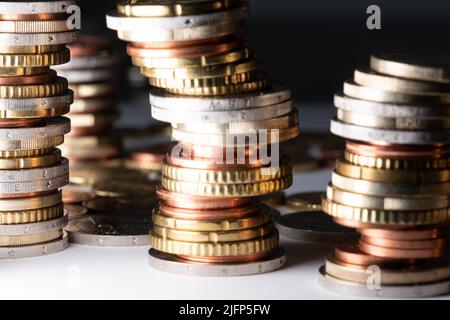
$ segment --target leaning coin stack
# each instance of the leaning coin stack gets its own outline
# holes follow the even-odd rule
[[[279,158],[278,143],[297,136],[299,132],[297,113],[293,107],[290,92],[280,84],[272,84],[268,75],[260,71],[261,64],[239,36],[247,14],[247,4],[238,0],[190,1],[121,1],[118,6],[118,11],[107,16],[108,27],[117,31],[120,39],[131,42],[127,48],[133,62],[155,87],[150,94],[153,118],[172,123],[172,137],[179,142],[167,155],[163,163],[161,185],[157,191],[160,202],[159,209],[153,215],[154,226],[151,237],[150,263],[153,267],[171,272],[207,276],[230,276],[268,272],[282,267],[285,261],[284,251],[278,247],[278,234],[271,221],[273,209],[256,201],[258,196],[280,191],[292,184],[292,167],[284,157]],[[273,159],[279,160],[279,166],[266,159],[264,151],[270,151]]]
[[[65,44],[75,41],[79,31],[72,30],[67,22],[68,16],[66,12],[67,7],[76,1],[28,2],[0,2],[0,258],[20,258],[46,255],[64,249],[67,245],[67,237],[62,230],[67,222],[67,217],[64,213],[60,189],[68,183],[68,162],[56,147],[64,142],[64,137],[70,130],[70,120],[61,116],[68,113],[74,94],[68,88],[67,80],[57,75],[49,66],[66,63],[70,58],[70,53]]]
[[[353,80],[344,83],[343,93],[335,95],[337,117],[331,121],[331,132],[346,139],[345,155],[337,160],[331,183],[323,200],[323,208],[338,224],[357,228],[361,236],[358,242],[337,245],[321,270],[321,283],[329,289],[355,295],[390,297],[414,297],[440,295],[450,292],[450,266],[448,247],[448,234],[450,179],[450,55],[373,54],[369,69],[356,69]]]
[[[117,79],[118,57],[113,54],[112,46],[110,42],[102,37],[83,35],[78,41],[68,46],[71,53],[71,59],[69,63],[58,66],[55,70],[69,81],[69,88],[73,90],[75,99],[69,115],[72,125],[72,129],[62,149],[63,154],[69,158],[72,166],[79,163],[94,162],[116,158],[121,153],[120,140],[111,133],[112,126],[118,117],[117,104]]]

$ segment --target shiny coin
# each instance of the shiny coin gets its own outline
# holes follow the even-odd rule
[[[3,236],[29,235],[55,231],[62,229],[67,224],[68,220],[68,216],[64,214],[64,216],[53,219],[40,222],[28,223],[20,224],[0,225],[0,234]]]
[[[196,263],[179,257],[175,255],[165,253],[154,249],[150,249],[149,254],[149,264],[153,267],[162,271],[185,275],[202,276],[212,276],[216,277],[223,276],[241,276],[266,273],[282,268],[286,262],[286,253],[282,248],[278,247],[268,256],[257,261],[241,263],[222,263],[218,264]]]
[[[120,214],[112,213],[101,213],[87,214],[75,219],[70,220],[68,225],[65,229],[69,234],[70,241],[73,243],[96,246],[111,246],[115,247],[136,246],[144,246],[148,245],[149,240],[149,235],[152,223],[151,219],[151,215],[145,214],[138,214],[132,213]]]
[[[3,2],[0,3],[0,12],[10,14],[38,14],[61,13],[66,13],[68,7],[77,4],[77,0],[66,0],[62,1],[39,1],[29,2],[25,1]]]
[[[68,245],[68,237],[65,232],[62,237],[51,241],[39,244],[22,246],[18,247],[0,247],[0,259],[7,259],[28,258],[32,257],[45,256],[51,254],[56,253],[65,249]]]
[[[65,44],[73,42],[78,38],[79,31],[70,31],[66,32],[42,33],[30,34],[0,33],[0,42],[2,45],[17,46],[24,46],[47,45],[54,45]]]

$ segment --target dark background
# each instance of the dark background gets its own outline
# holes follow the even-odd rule
[[[352,71],[356,66],[367,64],[371,52],[400,51],[450,51],[450,0],[391,0],[377,1],[355,0],[250,0],[250,17],[247,24],[246,39],[255,48],[257,55],[263,59],[267,69],[275,79],[288,83],[294,90],[296,100],[307,101],[331,101],[333,93],[341,88],[342,81],[352,76]],[[116,0],[79,0],[82,11],[82,21],[83,33],[100,34],[107,35],[116,41],[119,49],[124,53],[124,44],[117,40],[114,32],[107,30],[104,17],[107,12],[114,9]],[[373,3],[381,7],[382,30],[367,30],[366,25],[366,8]]]

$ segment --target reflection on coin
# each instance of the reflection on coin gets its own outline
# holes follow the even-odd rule
[[[341,226],[335,223],[332,218],[323,212],[319,211],[302,211],[278,216],[274,219],[276,228],[277,228],[282,236],[302,241],[321,243],[332,243],[352,239],[356,239],[358,235],[355,230]]]
[[[287,206],[297,211],[321,211],[322,207],[321,203],[323,198],[325,194],[324,192],[309,192],[307,193],[300,193],[292,195],[287,198],[285,202]]]
[[[143,198],[126,198],[118,197],[114,198],[106,197],[99,197],[83,202],[83,206],[91,210],[105,212],[125,213],[142,214],[151,214],[157,205],[156,197],[152,198],[147,197]]]
[[[96,246],[111,246],[115,247],[126,246],[144,246],[149,244],[149,235],[152,225],[151,214],[135,214],[131,213],[123,214],[119,214],[112,212],[108,213],[99,213],[87,214],[71,220],[65,230],[69,233],[69,241],[73,243]]]

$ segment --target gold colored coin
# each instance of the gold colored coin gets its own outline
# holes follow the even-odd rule
[[[329,185],[327,188],[327,198],[335,202],[352,207],[364,208],[371,209],[408,211],[419,210],[423,211],[430,210],[447,208],[450,204],[450,200],[447,195],[421,196],[379,196],[367,195],[354,192],[350,192],[337,188],[334,186]]]
[[[202,55],[186,58],[165,58],[143,57],[132,57],[132,63],[139,67],[162,69],[171,69],[191,67],[204,67],[216,65],[234,63],[238,61],[247,59],[251,57],[251,51],[247,48],[240,48],[226,53],[214,55]]]
[[[52,153],[42,155],[33,157],[11,158],[0,158],[0,170],[6,170],[27,169],[52,166],[61,161],[61,153],[59,149],[53,149]]]
[[[200,67],[159,69],[142,67],[140,72],[145,76],[151,78],[174,79],[188,79],[211,78],[217,78],[225,76],[231,76],[235,74],[245,73],[259,69],[262,65],[261,62],[255,59],[251,59],[251,60],[225,64]]]
[[[0,54],[18,54],[22,55],[27,54],[39,54],[57,52],[64,51],[66,47],[65,45],[37,45],[35,46],[0,46]]]
[[[18,67],[20,68],[14,67],[10,67],[12,68],[0,68],[0,77],[13,77],[24,76],[49,73],[50,68],[48,67]]]
[[[44,149],[24,150],[0,150],[0,158],[6,158],[4,159],[15,158],[19,158],[38,157],[49,154],[53,152],[54,152],[54,148],[42,148]]]
[[[89,167],[77,167],[71,168],[70,177],[70,182],[77,184],[85,184],[92,185],[101,181],[110,181],[114,179],[118,181],[131,181],[140,182],[147,181],[144,174],[138,171],[128,169],[116,168],[110,168],[102,166],[97,165],[93,165]]]
[[[435,266],[423,267],[417,267],[393,269],[382,268],[380,272],[380,285],[412,285],[424,283],[434,283],[439,281],[448,279],[450,276],[450,264],[447,260],[445,263],[435,264]],[[333,254],[326,259],[325,267],[327,274],[339,279],[357,283],[367,284],[370,279],[374,275],[370,272],[367,272],[367,268],[364,266],[360,266],[341,263],[340,264]]]
[[[26,68],[45,67],[67,63],[70,59],[70,50],[66,48],[61,51],[45,53],[33,54],[0,54],[0,68]]]
[[[386,158],[365,156],[356,154],[346,151],[344,155],[345,160],[354,165],[372,168],[391,170],[405,170],[409,169],[426,170],[446,169],[450,168],[450,158]]]
[[[402,117],[400,118],[376,116],[362,113],[337,109],[337,118],[343,122],[365,127],[385,129],[404,130],[425,130],[446,129],[450,128],[450,118],[439,117],[427,118],[422,118],[416,117],[412,118]]]
[[[450,92],[450,85],[435,82],[411,80],[407,79],[389,76],[370,71],[369,69],[356,69],[354,73],[354,80],[357,84],[382,90],[406,93],[415,92]]]
[[[287,206],[299,212],[306,211],[322,211],[322,199],[326,193],[323,192],[312,192],[308,193],[299,193],[292,195],[287,198],[285,202]]]
[[[252,183],[278,179],[279,179],[288,175],[292,172],[292,166],[286,163],[281,163],[279,168],[275,171],[268,167],[252,168],[244,170],[215,170],[195,169],[173,166],[164,161],[162,168],[162,174],[169,179],[178,180],[187,182],[227,184]]]
[[[240,256],[250,255],[264,252],[272,250],[278,246],[278,233],[275,231],[261,238],[242,241],[216,243],[200,242],[187,242],[165,239],[156,235],[152,235],[150,238],[150,245],[156,250],[172,254],[190,256],[198,256],[202,257],[209,256],[215,257]]]
[[[450,104],[450,94],[429,92],[430,93],[420,93],[416,92],[406,93],[384,90],[358,85],[352,81],[345,81],[343,91],[348,96],[358,99],[373,101],[385,103],[412,104]]]
[[[403,227],[412,227],[416,226],[443,223],[447,222],[450,218],[450,208],[422,210],[399,211],[378,209],[362,208],[341,204],[329,199],[324,198],[322,202],[323,211],[325,212],[334,218],[354,221],[360,223],[373,224],[382,226]]]
[[[217,231],[191,231],[176,229],[162,227],[158,225],[154,225],[152,231],[152,235],[157,235],[165,239],[190,242],[202,242],[219,243],[226,242],[243,241],[263,237],[268,234],[273,230],[273,225],[271,223],[248,229],[239,230]]]
[[[56,239],[62,237],[63,233],[63,230],[59,230],[55,231],[51,231],[43,233],[25,235],[15,236],[0,236],[0,247],[10,247],[30,245],[48,242]]]
[[[171,89],[197,88],[208,87],[214,87],[230,85],[242,83],[250,81],[254,78],[254,72],[246,72],[244,73],[234,74],[234,75],[215,78],[208,78],[186,79],[171,79],[153,78],[149,78],[150,85],[155,86],[160,88]]]
[[[70,110],[70,104],[65,106],[58,107],[52,108],[43,108],[28,110],[0,110],[0,119],[20,119],[41,118],[45,118],[50,117],[61,116],[67,114]]]
[[[178,193],[202,196],[219,197],[229,197],[240,196],[238,197],[254,196],[276,192],[286,189],[292,184],[292,176],[291,174],[284,177],[277,179],[253,183],[239,184],[220,184],[222,185],[190,182],[187,182],[169,179],[163,176],[161,181],[162,187],[170,191]]]
[[[55,219],[64,215],[64,208],[62,204],[57,204],[57,205],[49,207],[20,211],[11,211],[7,212],[3,211],[0,211],[0,224],[16,224],[33,223],[45,221]]]
[[[425,170],[421,171],[415,170],[394,170],[378,169],[356,165],[346,161],[342,158],[336,160],[336,171],[340,174],[347,177],[372,181],[382,182],[405,183],[419,184],[424,183],[429,183],[446,182],[450,181],[450,169],[436,170]]]
[[[248,229],[258,227],[271,221],[271,209],[266,206],[263,212],[248,217],[230,220],[193,220],[173,218],[162,214],[158,210],[156,214],[153,215],[153,224],[166,228],[190,231],[226,231]]]
[[[242,94],[252,92],[258,90],[262,90],[270,87],[271,81],[268,76],[264,78],[252,80],[248,82],[227,85],[209,86],[203,87],[181,88],[174,89],[172,88],[166,88],[166,91],[170,93],[183,95],[202,96],[229,95]]]
[[[175,3],[167,1],[131,0],[123,0],[118,3],[117,8],[118,13],[123,15],[137,17],[167,17],[206,14],[233,7],[241,3],[237,0],[196,0],[192,1],[180,0]]]
[[[65,78],[58,77],[56,81],[52,83],[43,84],[35,85],[19,85],[15,86],[7,85],[0,85],[0,98],[5,99],[14,98],[12,99],[31,98],[38,98],[52,96],[62,95],[66,93],[68,89],[68,84]]]
[[[88,98],[108,96],[112,95],[113,97],[116,93],[117,87],[114,83],[108,82],[103,83],[95,83],[75,84],[71,83],[70,88],[74,93],[75,98],[80,99],[84,98]]]

